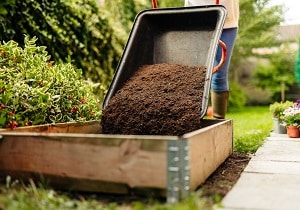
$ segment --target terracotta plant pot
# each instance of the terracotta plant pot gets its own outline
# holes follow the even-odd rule
[[[296,126],[286,126],[287,130],[288,137],[293,138],[299,138],[300,136],[299,128]]]

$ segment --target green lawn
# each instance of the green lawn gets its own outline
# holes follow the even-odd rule
[[[32,182],[25,184],[8,179],[0,185],[0,210],[62,210],[74,209],[81,210],[164,210],[187,210],[212,209],[211,205],[213,199],[202,198],[197,192],[193,193],[188,199],[176,204],[166,204],[153,200],[146,203],[141,201],[128,204],[104,203],[97,200],[95,195],[91,195],[86,197],[80,197],[80,199],[75,199],[71,197],[66,193],[59,193],[51,189]],[[273,126],[270,112],[268,107],[245,107],[244,109],[232,111],[227,115],[227,119],[233,119],[234,129],[234,149],[236,152],[249,153],[254,153],[261,145],[266,137],[268,136]]]
[[[272,117],[269,111],[269,107],[246,107],[243,109],[230,112],[226,117],[233,120],[234,128],[233,130],[234,134],[234,150],[238,152],[245,152],[254,153],[261,145],[266,136],[268,136],[273,127]]]

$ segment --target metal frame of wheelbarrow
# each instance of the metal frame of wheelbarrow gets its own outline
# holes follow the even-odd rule
[[[136,17],[127,42],[113,79],[103,102],[103,110],[108,104],[110,99],[121,89],[123,85],[139,68],[145,65],[164,63],[192,66],[207,66],[207,71],[205,77],[204,89],[200,117],[204,117],[207,109],[212,75],[215,69],[214,64],[216,53],[226,16],[227,12],[224,6],[218,5],[211,5],[207,6],[184,7],[172,8],[162,8],[145,10],[139,13]]]

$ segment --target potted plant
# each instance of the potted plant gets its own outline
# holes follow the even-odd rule
[[[291,101],[286,101],[284,102],[275,102],[272,104],[270,104],[269,109],[272,115],[272,117],[274,124],[274,133],[282,134],[286,134],[287,133],[286,128],[282,123],[282,116],[285,109],[293,105],[295,103]]]
[[[287,133],[289,137],[299,137],[300,135],[299,131],[300,121],[300,104],[298,103],[294,103],[293,105],[285,109],[283,113],[281,118],[283,122],[287,129]]]
[[[26,36],[24,42],[24,48],[21,48],[17,42],[10,41],[0,45],[0,68],[1,72],[0,91],[0,127],[13,129],[26,126],[58,123],[75,122],[96,121],[100,119],[101,113],[99,101],[93,93],[93,86],[86,81],[82,79],[81,71],[77,69],[69,63],[62,63],[54,64],[50,61],[50,57],[46,51],[46,47],[35,45],[36,38],[31,39]]]

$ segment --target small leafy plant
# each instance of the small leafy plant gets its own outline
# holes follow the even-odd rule
[[[99,101],[93,93],[93,85],[82,79],[82,73],[69,63],[60,63],[55,65],[51,62],[45,46],[36,46],[36,37],[31,39],[25,35],[24,44],[24,48],[19,47],[18,43],[12,40],[6,43],[0,44],[0,127],[5,128],[14,128],[20,126],[24,126],[53,123],[93,120],[100,120],[101,112]]]
[[[283,113],[285,109],[293,105],[295,103],[291,101],[286,101],[284,102],[275,102],[271,104],[270,103],[269,109],[273,117],[276,118],[280,119],[281,118]]]

